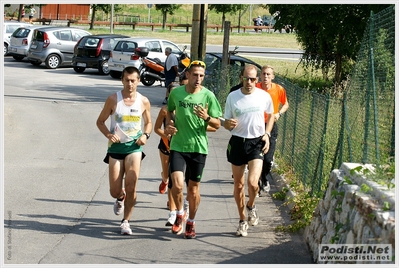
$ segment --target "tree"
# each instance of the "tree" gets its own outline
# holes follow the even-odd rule
[[[90,26],[89,30],[90,29],[91,31],[94,27],[95,15],[96,11],[103,11],[107,14],[109,14],[111,10],[111,4],[91,4],[92,14]],[[120,4],[114,4],[114,11],[118,11],[122,10],[122,8]]]
[[[182,5],[176,4],[156,4],[155,6],[156,10],[161,11],[163,16],[163,18],[162,29],[164,30],[166,25],[167,15],[167,14],[172,15],[174,15],[175,10],[179,9]]]
[[[295,32],[297,40],[305,52],[302,58],[304,62],[305,66],[310,66],[323,71],[324,78],[327,80],[328,69],[335,67],[334,82],[338,86],[350,70],[344,70],[343,66],[350,66],[351,62],[355,61],[371,11],[377,13],[390,5],[323,5],[293,5],[269,4],[264,6],[272,14],[279,11],[279,15],[276,18],[275,30],[282,30],[289,24]]]
[[[225,20],[225,16],[227,13],[231,14],[235,14],[236,12],[240,10],[244,10],[247,6],[248,5],[240,4],[209,4],[209,8],[210,10],[214,10],[217,13],[222,13],[222,25],[224,25]]]

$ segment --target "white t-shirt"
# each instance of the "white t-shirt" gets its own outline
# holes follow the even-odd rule
[[[166,70],[168,71],[174,66],[178,66],[178,60],[176,55],[172,53],[167,57],[165,64]]]
[[[253,93],[246,95],[241,92],[241,89],[231,92],[228,96],[226,101],[224,119],[237,119],[238,122],[236,127],[231,130],[231,134],[237,136],[244,138],[256,138],[265,135],[265,129],[264,112],[271,114],[274,112],[272,100],[269,93],[259,88],[255,88]]]

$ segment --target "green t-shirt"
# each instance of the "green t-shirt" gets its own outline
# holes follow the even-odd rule
[[[194,113],[194,105],[200,105],[205,108],[208,103],[208,115],[214,118],[219,118],[222,114],[221,107],[214,93],[204,87],[198,92],[194,94],[187,93],[184,85],[171,90],[168,101],[168,110],[172,112],[175,111],[175,126],[178,130],[171,140],[170,149],[180,152],[192,152],[204,154],[208,154],[208,138],[206,133],[207,123],[196,115]]]

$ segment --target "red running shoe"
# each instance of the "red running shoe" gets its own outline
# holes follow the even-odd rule
[[[183,215],[176,215],[176,219],[173,225],[172,226],[172,233],[179,235],[183,232]]]
[[[186,225],[186,229],[185,233],[184,238],[188,239],[192,239],[196,237],[195,228],[195,223],[193,222],[187,222]]]
[[[159,186],[159,192],[160,194],[164,194],[166,192],[168,184],[168,182],[166,182],[166,183],[162,180]]]

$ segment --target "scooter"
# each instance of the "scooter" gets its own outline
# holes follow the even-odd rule
[[[136,54],[142,58],[142,63],[141,70],[140,79],[143,85],[148,86],[152,86],[156,81],[165,82],[164,66],[158,58],[152,59],[147,57],[148,53],[148,48],[144,47],[137,47],[136,50]],[[179,60],[179,64],[178,66],[179,72],[184,72],[190,63],[190,59],[185,51],[188,46],[185,46]]]

